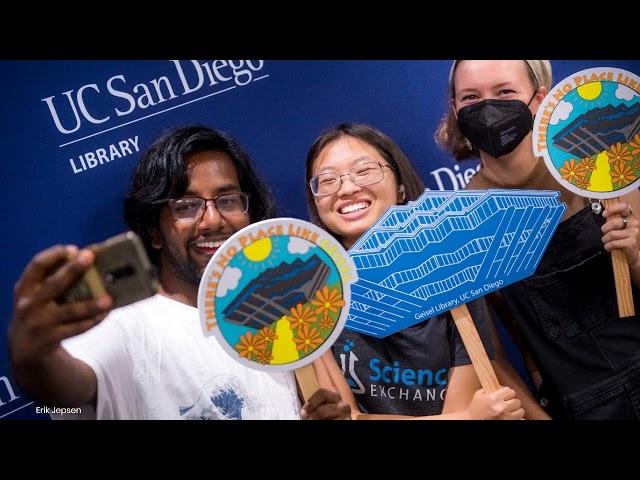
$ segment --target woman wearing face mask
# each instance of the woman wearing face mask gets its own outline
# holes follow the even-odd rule
[[[451,108],[436,132],[436,142],[458,160],[480,156],[481,167],[466,189],[506,188],[558,190],[567,207],[563,219],[533,276],[510,286],[490,298],[501,311],[501,318],[515,328],[514,338],[522,340],[534,382],[539,389],[539,396],[554,418],[603,419],[640,418],[640,318],[619,318],[611,260],[607,252],[622,248],[628,261],[635,299],[640,301],[640,291],[639,223],[632,215],[634,210],[640,211],[640,194],[637,190],[620,198],[619,202],[596,215],[586,199],[570,192],[557,183],[546,167],[543,159],[534,156],[532,146],[532,119],[551,86],[551,64],[545,60],[457,60],[452,66],[449,83]]]
[[[523,417],[522,401],[528,416],[544,419],[545,415],[531,396],[515,398],[516,392],[504,386],[494,393],[484,393],[453,323],[448,313],[422,322],[383,339],[379,339],[345,330],[329,352],[321,358],[327,370],[317,369],[321,385],[333,384],[351,406],[353,416],[357,417],[360,413],[417,416],[425,418],[516,419]],[[417,199],[424,189],[424,184],[400,149],[384,134],[373,128],[358,124],[342,124],[325,132],[318,137],[308,152],[306,168],[307,198],[311,221],[332,233],[346,248],[350,248],[359,237],[373,225],[388,207]],[[491,334],[484,329],[489,314],[484,300],[469,303],[470,310],[491,357],[492,351]]]

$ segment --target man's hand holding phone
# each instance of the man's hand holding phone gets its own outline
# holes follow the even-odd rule
[[[14,287],[14,316],[9,330],[12,364],[28,364],[30,360],[38,361],[58,348],[62,340],[80,334],[96,325],[105,318],[111,309],[151,296],[157,291],[157,280],[139,238],[131,231],[85,249],[79,250],[74,246],[53,246],[37,254],[27,266]]]
[[[94,264],[85,271],[83,277],[63,294],[63,301],[84,300],[101,297],[106,293],[112,297],[114,302],[113,308],[121,307],[153,295],[158,291],[158,284],[153,267],[150,262],[140,239],[134,232],[127,232],[105,240],[106,241],[86,247],[95,254]]]

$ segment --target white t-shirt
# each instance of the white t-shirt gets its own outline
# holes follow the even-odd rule
[[[80,335],[63,341],[62,345],[70,354],[88,364],[97,376],[97,409],[85,406],[79,416],[67,414],[53,418],[141,419],[299,419],[300,406],[293,373],[267,373],[245,367],[229,357],[222,349],[215,337],[203,337],[197,309],[160,295],[151,298],[115,310],[97,326]]]

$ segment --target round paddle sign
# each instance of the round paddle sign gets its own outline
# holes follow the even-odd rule
[[[355,265],[342,246],[327,232],[306,221],[288,218],[276,218],[252,224],[231,236],[216,252],[207,265],[198,291],[198,307],[204,336],[215,335],[226,352],[239,362],[256,369],[285,371],[299,368],[312,362],[329,348],[341,332],[347,317],[350,300],[350,284],[358,280]]]
[[[533,128],[533,146],[535,154],[543,157],[550,172],[565,188],[584,197],[604,199],[617,197],[638,188],[640,183],[640,77],[628,71],[605,67],[584,70],[567,77],[556,85],[545,98],[538,111]]]

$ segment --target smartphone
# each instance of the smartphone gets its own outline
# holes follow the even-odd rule
[[[94,265],[87,270],[81,279],[63,294],[61,300],[64,302],[86,300],[109,294],[113,299],[115,308],[127,305],[149,297],[157,293],[159,285],[154,267],[149,260],[142,242],[139,236],[133,232],[129,231],[110,238],[100,243],[87,246],[95,255]]]

